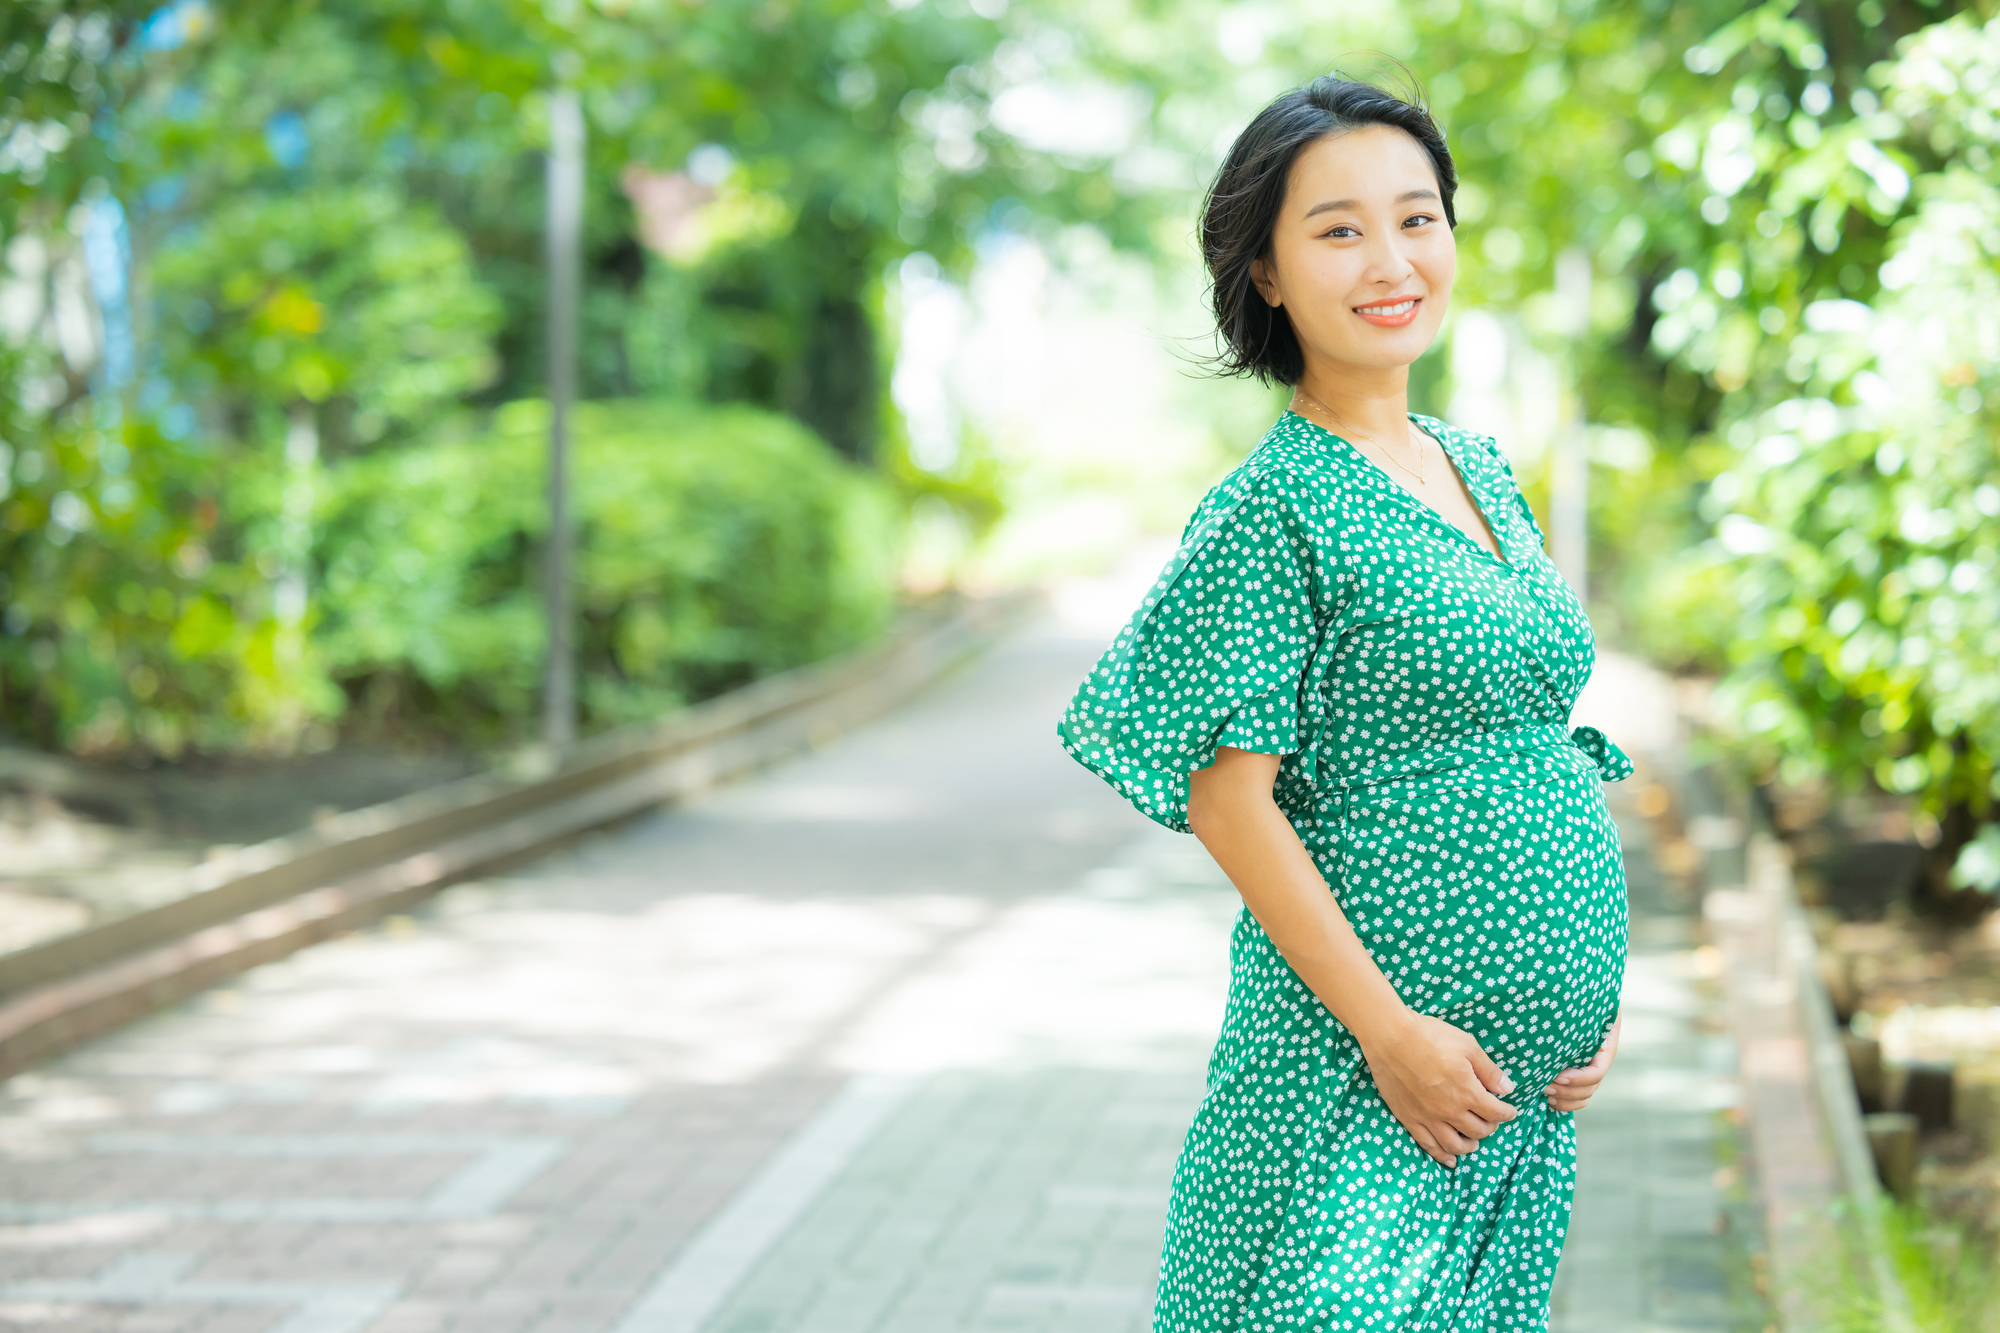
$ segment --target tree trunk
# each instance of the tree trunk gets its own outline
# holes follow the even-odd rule
[[[845,457],[864,465],[874,460],[878,429],[879,370],[877,363],[877,337],[868,311],[857,296],[828,294],[818,302],[804,343],[798,380],[800,399],[794,413]]]
[[[1926,850],[1924,857],[1924,891],[1929,911],[1951,923],[1968,924],[1985,916],[1996,904],[1993,895],[1979,889],[1952,885],[1950,877],[1961,851],[1978,835],[1981,822],[1967,801],[1959,800],[1949,803],[1939,821],[1939,834],[1936,844]]]

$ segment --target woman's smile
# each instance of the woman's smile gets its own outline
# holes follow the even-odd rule
[[[1386,327],[1398,327],[1409,324],[1415,319],[1422,298],[1412,297],[1401,297],[1366,305],[1353,307],[1355,312],[1370,323]]]

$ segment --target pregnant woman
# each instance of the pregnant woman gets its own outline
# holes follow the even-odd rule
[[[1598,732],[1567,723],[1594,661],[1586,612],[1547,559],[1535,520],[1495,442],[1407,411],[1408,367],[1436,338],[1454,280],[1454,170],[1441,133],[1420,104],[1331,75],[1277,99],[1236,140],[1208,198],[1201,234],[1229,369],[1293,387],[1291,406],[1257,447],[1197,508],[1173,561],[1076,695],[1058,730],[1065,748],[1156,821],[1198,836],[1241,893],[1228,1004],[1203,1099],[1175,1172],[1154,1328],[1157,1333],[1415,1333],[1543,1329],[1568,1217],[1575,1161],[1572,1116],[1603,1078],[1612,1057],[1627,934],[1621,851],[1600,784],[1629,775],[1629,761]]]

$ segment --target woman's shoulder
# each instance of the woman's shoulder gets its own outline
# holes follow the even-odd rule
[[[1333,465],[1326,451],[1314,437],[1314,427],[1294,414],[1286,411],[1250,451],[1210,492],[1211,500],[1242,495],[1295,505],[1308,503],[1313,484],[1327,479]]]
[[[1234,523],[1265,523],[1275,516],[1289,527],[1311,515],[1315,507],[1312,491],[1314,463],[1280,421],[1247,456],[1211,487],[1192,513],[1184,536],[1189,539]]]

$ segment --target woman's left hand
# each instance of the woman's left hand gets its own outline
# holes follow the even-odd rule
[[[1603,1081],[1616,1054],[1622,1023],[1622,1017],[1612,1025],[1601,1048],[1588,1064],[1570,1069],[1559,1075],[1545,1090],[1545,1096],[1552,1109],[1562,1112],[1574,1112],[1584,1107]]]

